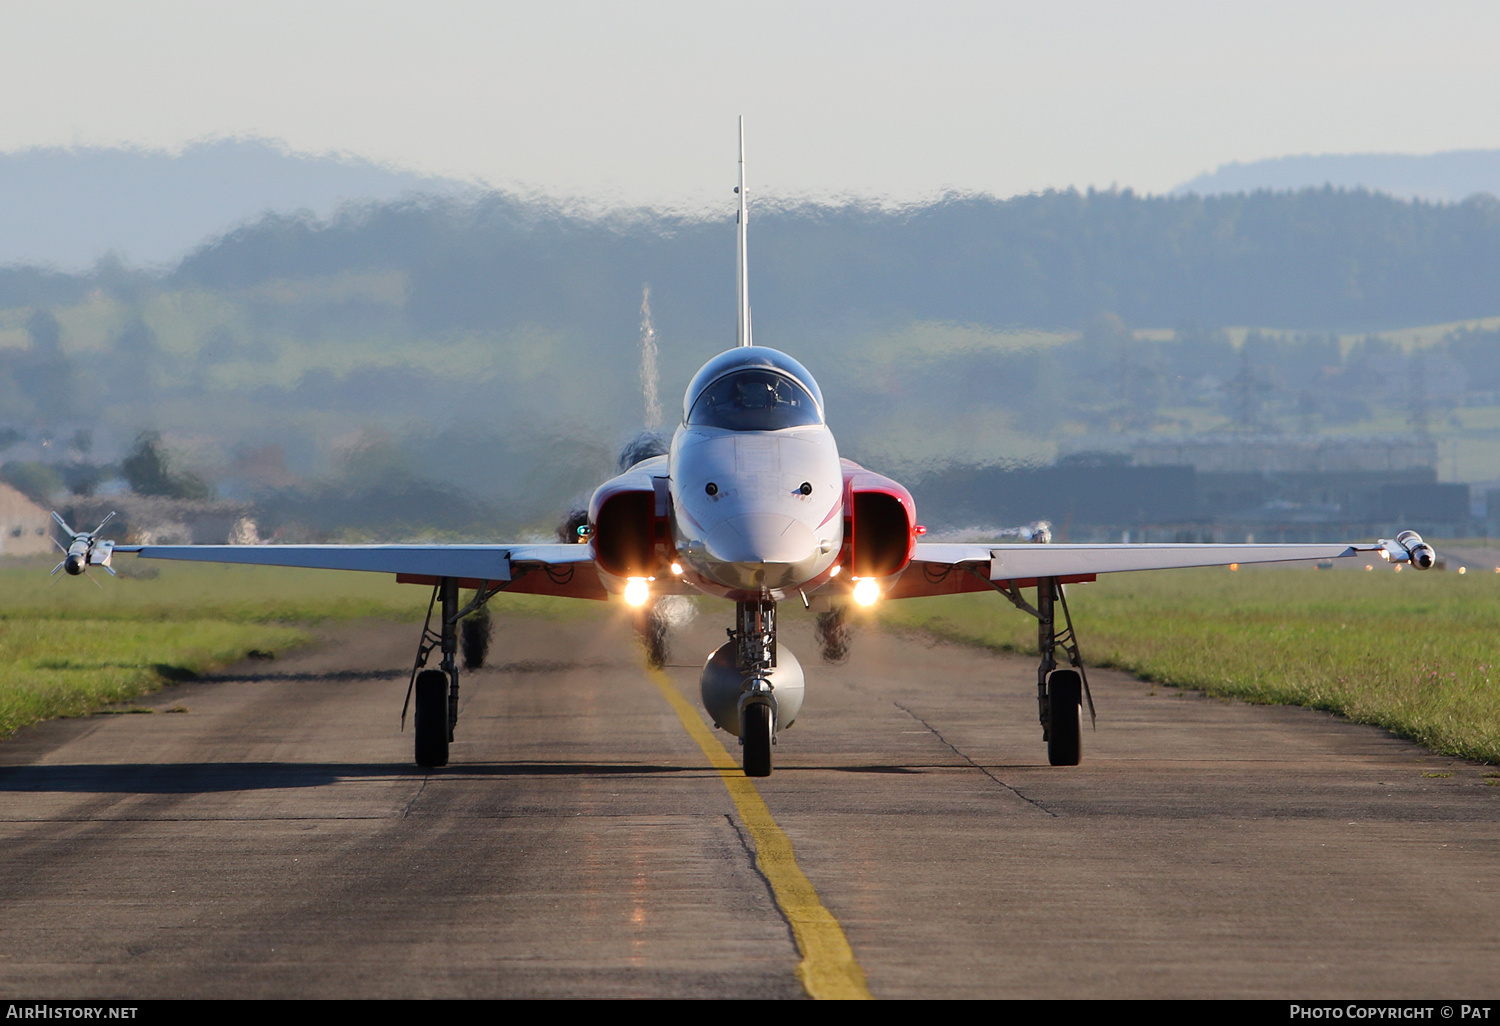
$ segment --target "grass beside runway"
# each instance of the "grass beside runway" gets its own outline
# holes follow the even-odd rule
[[[1103,575],[1096,584],[1069,586],[1068,596],[1086,665],[1115,667],[1155,682],[1263,703],[1300,705],[1336,712],[1357,722],[1380,725],[1442,753],[1500,764],[1500,573],[1322,571],[1306,568],[1213,569]],[[995,593],[882,603],[878,615],[887,623],[924,629],[942,637],[1025,654],[1036,653],[1036,623]]]
[[[1305,568],[1218,569],[1106,575],[1096,584],[1070,586],[1069,595],[1087,664],[1120,668],[1150,680],[1253,701],[1311,706],[1383,726],[1444,753],[1500,764],[1500,573],[1318,571]],[[414,636],[430,595],[429,588],[396,584],[390,575],[149,561],[120,556],[120,578],[101,577],[102,589],[81,580],[47,576],[54,561],[0,561],[0,737],[42,718],[80,715],[239,660],[253,650],[279,652],[312,639],[305,626],[329,620],[385,618],[411,622]],[[944,637],[1030,655],[1036,651],[1035,623],[994,593],[880,604],[878,613],[886,622],[922,628]],[[497,616],[569,618],[605,614],[605,603],[502,594],[493,601]]]
[[[170,681],[189,679],[245,658],[251,650],[277,652],[307,642],[311,636],[296,628],[263,623],[236,623],[212,619],[134,621],[118,617],[107,620],[41,618],[8,618],[0,622],[0,737],[43,719],[77,716],[153,691]]]
[[[55,560],[0,560],[0,738],[42,719],[85,714],[244,659],[252,652],[277,653],[313,640],[305,626],[326,621],[381,617],[411,622],[413,652],[431,588],[396,584],[392,575],[280,568],[145,561],[123,554],[116,559],[117,578],[95,571],[102,588],[75,578],[48,576]],[[552,618],[587,614],[580,606],[605,605],[527,596],[498,596],[494,603],[497,613]]]

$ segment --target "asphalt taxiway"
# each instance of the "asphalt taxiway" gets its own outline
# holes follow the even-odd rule
[[[398,722],[417,626],[370,623],[331,627],[318,647],[251,664],[132,703],[157,712],[48,722],[0,743],[0,986],[8,997],[803,997],[807,991],[788,910],[755,858],[763,840],[645,666],[621,616],[499,621],[490,666],[464,679],[462,715],[448,768],[420,772]],[[806,707],[776,749],[776,773],[753,787],[820,902],[840,927],[873,997],[1489,997],[1500,987],[1500,789],[1490,771],[1314,711],[1228,703],[1098,670],[1090,675],[1100,716],[1078,768],[1049,768],[1036,722],[1032,660],[865,629],[842,666],[818,661],[807,620],[790,620],[782,632],[809,672]],[[675,639],[666,681],[696,703],[697,662],[722,640],[728,607],[708,611]]]

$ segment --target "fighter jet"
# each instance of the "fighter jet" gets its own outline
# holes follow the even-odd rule
[[[399,581],[431,585],[433,595],[413,671],[415,762],[422,767],[445,766],[458,717],[460,623],[500,592],[621,600],[643,611],[666,595],[708,595],[735,604],[730,639],[708,659],[700,678],[704,706],[717,725],[740,739],[746,775],[768,776],[779,735],[798,718],[803,701],[805,678],[795,654],[777,642],[777,604],[788,601],[832,603],[820,625],[825,651],[842,645],[840,609],[909,597],[993,590],[1037,620],[1040,652],[1037,680],[1039,718],[1051,765],[1077,765],[1081,755],[1083,709],[1093,710],[1063,586],[1112,572],[1304,560],[1350,559],[1372,554],[1427,570],[1436,555],[1413,531],[1368,544],[1052,544],[1044,524],[1006,533],[1025,542],[925,543],[912,496],[900,483],[841,457],[827,422],[824,396],[813,376],[792,355],[756,343],[752,334],[747,247],[748,209],[741,119],[737,197],[737,345],[707,361],[691,381],[668,453],[642,460],[596,489],[575,540],[557,544],[180,546],[115,544],[73,529],[63,568],[76,575],[123,552],[146,558],[335,569],[395,574]],[[426,667],[433,650],[440,652],[437,668]]]

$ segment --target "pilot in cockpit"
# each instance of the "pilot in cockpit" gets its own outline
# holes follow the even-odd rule
[[[814,425],[821,422],[816,405],[804,388],[792,379],[772,370],[756,368],[731,373],[711,383],[694,404],[688,419],[690,425],[717,427],[730,430],[775,430],[788,427]]]
[[[740,380],[736,382],[736,404],[743,409],[770,409],[784,402],[794,406],[798,404],[795,399],[789,401],[781,398],[777,380],[763,380],[771,375],[755,375],[759,380]]]

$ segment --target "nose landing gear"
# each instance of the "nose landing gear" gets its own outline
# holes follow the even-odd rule
[[[728,633],[735,647],[737,668],[745,677],[740,700],[740,735],[744,773],[751,777],[766,777],[772,773],[772,748],[775,742],[777,709],[774,686],[768,678],[777,665],[776,604],[771,601],[738,602],[736,628]]]

